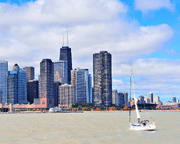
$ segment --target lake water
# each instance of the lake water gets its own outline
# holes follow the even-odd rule
[[[64,114],[60,113],[32,114],[0,114],[0,144],[180,144],[180,112],[163,112],[141,113],[142,117],[148,118],[152,117],[156,122],[158,129],[156,132],[144,132],[130,131],[128,128],[128,112],[90,112],[86,113],[69,113]]]

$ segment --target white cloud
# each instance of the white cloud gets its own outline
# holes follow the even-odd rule
[[[28,3],[22,6],[11,5],[7,4],[0,4],[0,19],[1,17],[0,26],[1,33],[0,35],[1,41],[0,45],[1,57],[9,59],[10,61],[23,59],[22,64],[24,65],[31,60],[32,63],[45,57],[52,57],[52,59],[58,58],[58,49],[61,45],[60,41],[63,33],[65,24],[69,23],[70,39],[70,43],[73,49],[73,55],[75,59],[75,64],[81,64],[85,56],[87,60],[83,62],[91,62],[92,57],[92,53],[97,52],[100,50],[108,50],[113,54],[115,64],[119,54],[121,55],[120,60],[121,62],[125,60],[139,56],[143,54],[148,54],[160,48],[172,35],[172,30],[168,25],[164,25],[143,27],[133,22],[131,23],[120,17],[118,18],[119,14],[126,14],[127,6],[116,0],[94,0],[90,1],[84,0],[76,0],[75,4],[73,0],[64,1],[66,0],[56,0],[52,1],[46,0],[40,0]]]
[[[147,93],[148,91],[152,91],[161,94],[178,94],[180,93],[179,89],[180,81],[180,60],[157,59],[156,59],[137,59],[133,64],[133,66],[128,64],[123,64],[119,65],[119,68],[115,71],[114,75],[128,78],[131,72],[132,67],[133,68],[135,79],[135,86],[137,90],[138,88],[138,92],[143,92]],[[128,81],[124,81],[123,85],[119,85],[120,88],[124,89],[128,89],[129,85]]]
[[[38,0],[35,2],[30,2],[20,7],[16,5],[2,4],[0,4],[0,16],[3,20],[4,21],[0,21],[0,24],[12,24],[10,23],[19,24],[29,23],[32,24],[43,24],[41,25],[48,24],[63,24],[61,25],[68,24],[73,24],[71,25],[82,23],[86,23],[96,21],[107,21],[111,20],[115,18],[120,14],[123,14],[127,12],[127,7],[117,0],[90,0],[92,1],[86,0],[52,0]]]
[[[136,9],[141,11],[144,12],[155,10],[158,10],[164,8],[169,10],[172,11],[175,9],[173,4],[172,4],[171,0],[135,0],[135,5]]]
[[[163,76],[176,77],[179,75],[180,71],[180,61],[176,60],[161,59],[155,58],[157,59],[153,58],[155,59],[138,59],[131,65],[125,64],[121,64],[120,67],[120,71],[116,70],[116,75],[129,75],[132,68],[133,68],[135,75],[140,76],[157,77]],[[173,76],[172,74],[173,71]]]

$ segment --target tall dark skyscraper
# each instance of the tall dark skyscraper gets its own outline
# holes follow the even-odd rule
[[[38,94],[39,96],[39,82],[36,80],[29,80],[27,83],[27,99],[30,104],[32,104],[34,102],[34,98],[39,98]]]
[[[39,81],[40,79],[39,84],[39,96],[40,98],[44,98],[45,101],[43,103],[47,105],[47,107],[53,107],[54,105],[54,94],[53,90],[54,86],[54,70],[53,61],[52,63],[51,59],[43,59],[40,64],[40,76]]]
[[[62,46],[62,48],[60,48],[60,55],[59,60],[62,60],[67,61],[67,67],[68,71],[67,69],[68,75],[68,81],[69,85],[71,81],[71,77],[72,63],[72,59],[71,48],[68,47],[70,46]]]
[[[93,54],[93,70],[94,88],[93,92],[94,100],[95,104],[98,105],[110,106],[112,103],[112,67],[111,54],[106,51],[100,51],[102,52]]]

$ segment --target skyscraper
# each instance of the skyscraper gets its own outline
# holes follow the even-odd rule
[[[176,97],[172,97],[172,102],[174,103],[178,102],[177,101]]]
[[[27,99],[30,104],[32,104],[33,103],[35,98],[39,98],[39,82],[36,80],[29,80],[27,83]]]
[[[93,103],[93,96],[92,91],[93,93],[92,84],[92,78],[91,74],[88,74],[88,83],[89,97],[88,103],[89,101],[89,103]]]
[[[24,69],[26,72],[26,78],[27,82],[30,80],[34,80],[34,75],[35,71],[34,73],[34,67],[24,67]]]
[[[109,106],[112,104],[112,69],[111,58],[111,54],[106,51],[100,51],[102,52],[93,54],[93,71],[94,87],[94,91],[93,89],[94,95],[94,101],[96,105],[100,105]]]
[[[91,77],[89,73],[88,69],[81,69],[77,68],[79,69],[75,69],[71,71],[71,83],[75,88],[75,97],[76,95],[75,102],[78,103],[92,103],[92,90],[91,81]]]
[[[155,96],[153,99],[153,101],[155,104],[159,104],[161,101],[160,102],[160,97],[159,96]]]
[[[60,85],[59,88],[59,105],[60,107],[64,107],[69,108],[73,106],[71,105],[75,103],[75,90],[74,86],[66,84],[62,85]]]
[[[54,82],[54,91],[53,89],[54,93],[54,105],[57,106],[59,105],[59,86],[62,84],[59,82]]]
[[[119,93],[118,94],[118,102],[120,103],[117,103],[121,106],[128,106],[129,105],[128,102],[128,93],[126,92],[121,92]]]
[[[17,65],[19,64],[15,64],[12,71],[9,71],[8,76],[8,103],[9,103],[16,104],[14,103],[23,104],[27,104],[27,87],[26,76],[26,72]]]
[[[59,62],[54,62],[54,80],[55,82],[59,82],[63,84],[68,83],[68,70],[67,61],[61,60],[57,61]]]
[[[125,106],[124,97],[124,93],[120,92],[119,94],[118,92],[119,105],[120,106],[122,107]]]
[[[62,48],[60,48],[60,55],[59,60],[62,60],[67,61],[67,65],[68,77],[68,83],[69,85],[71,81],[71,77],[72,63],[72,59],[71,48],[68,47],[70,46],[62,46]]]
[[[6,87],[8,87],[7,102],[9,104],[17,104],[18,102],[18,76],[17,71],[9,71],[8,75],[8,79],[7,82],[8,86]]]
[[[7,84],[8,70],[8,62],[6,61],[0,61],[0,103],[4,104],[7,103]]]
[[[150,103],[153,103],[153,93],[151,92],[148,93],[148,98],[150,99]]]
[[[148,98],[144,98],[146,104],[150,104],[150,99]],[[155,96],[153,101],[155,102]]]
[[[128,92],[123,92],[124,96],[124,102],[125,106],[128,106]]]
[[[18,104],[27,104],[27,84],[26,77],[26,73],[23,69],[19,69],[17,70],[18,76]]]
[[[145,104],[145,100],[144,96],[139,96],[138,99],[138,104]]]
[[[118,92],[117,90],[113,90],[112,93],[112,104],[115,104],[113,105],[119,106],[120,105],[120,101],[119,97]]]
[[[44,98],[44,99],[43,103],[47,105],[47,107],[53,107],[54,105],[54,94],[53,90],[54,82],[54,70],[53,61],[52,63],[51,59],[43,59],[40,64],[40,74],[39,81],[40,79],[39,84],[39,96],[40,98]]]

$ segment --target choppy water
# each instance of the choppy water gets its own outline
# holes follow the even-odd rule
[[[155,132],[139,132],[129,131],[128,126],[128,113],[124,112],[92,112],[94,113],[71,114],[62,114],[58,113],[54,114],[50,113],[51,114],[0,114],[0,144],[180,144],[180,112],[164,112],[144,113],[143,116],[148,117],[152,116],[158,126],[158,130]]]

